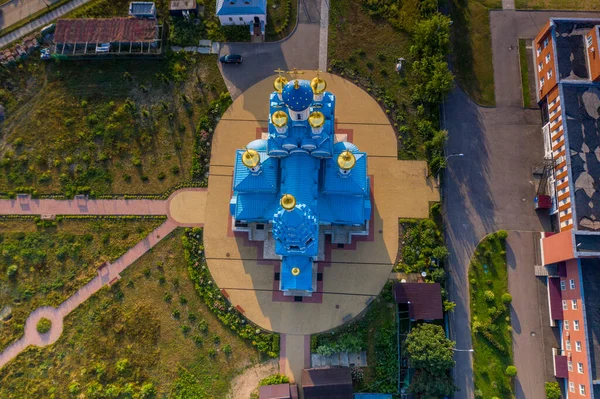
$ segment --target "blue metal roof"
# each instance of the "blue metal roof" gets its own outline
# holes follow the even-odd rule
[[[267,0],[217,0],[216,15],[255,15],[266,14]]]
[[[306,80],[292,80],[285,85],[282,92],[282,97],[285,104],[292,110],[298,112],[307,109],[313,101],[313,92],[309,82]]]
[[[385,394],[365,393],[355,393],[354,395],[354,399],[392,399],[392,395],[390,394]]]
[[[345,142],[335,143],[335,96],[327,91],[321,98],[313,96],[309,81],[299,80],[297,89],[292,81],[285,86],[282,94],[283,102],[275,92],[270,95],[270,116],[276,111],[284,111],[288,116],[287,126],[276,128],[269,118],[268,140],[253,140],[248,146],[260,154],[260,174],[247,168],[242,163],[243,150],[237,150],[234,169],[233,196],[230,202],[230,212],[237,221],[271,223],[273,236],[275,240],[275,253],[282,256],[282,262],[280,286],[283,291],[296,290],[312,292],[312,265],[318,255],[320,225],[344,225],[365,226],[371,215],[370,189],[367,171],[367,154],[360,151],[354,144]],[[322,128],[313,129],[306,120],[292,119],[290,110],[299,111],[307,109],[311,112],[320,111],[326,117]],[[346,150],[355,154],[356,164],[349,172],[342,173],[337,164],[337,155]],[[283,210],[279,202],[284,193],[293,195],[297,205],[290,211]],[[297,266],[301,272],[295,277],[290,270]]]
[[[265,151],[259,151],[261,162],[260,172],[254,173],[242,164],[241,158],[245,150],[237,150],[236,156],[233,186],[234,191],[256,193],[260,192],[271,193],[277,193],[278,189],[278,181],[277,179],[279,170],[278,159],[267,156]]]
[[[280,287],[282,291],[295,290],[312,292],[312,262],[307,256],[284,256],[282,262],[280,276]],[[292,269],[294,268],[298,268],[300,272],[297,276],[293,276]]]

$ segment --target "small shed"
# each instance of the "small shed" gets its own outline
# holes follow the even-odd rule
[[[408,305],[409,316],[411,320],[419,320],[430,321],[443,319],[443,314],[441,294],[441,287],[439,283],[395,283],[393,289],[394,298],[397,304],[403,304]]]
[[[171,0],[169,6],[169,14],[172,16],[180,17],[192,15],[197,16],[198,14],[198,6],[196,0]]]
[[[137,18],[141,18],[156,19],[156,8],[154,2],[131,2],[129,6],[129,16]]]
[[[290,386],[289,382],[284,384],[281,384],[265,386],[261,386],[259,389],[259,399],[291,399]]]
[[[352,379],[350,368],[340,367],[331,367],[329,368],[303,369],[301,377],[302,389],[304,393],[304,399],[353,399]]]

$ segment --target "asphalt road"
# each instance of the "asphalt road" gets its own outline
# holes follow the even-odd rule
[[[447,154],[464,153],[464,157],[449,158],[444,180],[443,191],[447,243],[450,251],[448,288],[450,299],[458,303],[450,319],[451,336],[459,349],[471,348],[468,275],[469,261],[478,242],[487,234],[502,229],[510,231],[507,252],[507,261],[509,268],[509,288],[513,296],[512,308],[514,361],[519,372],[515,385],[517,398],[539,399],[545,397],[543,384],[551,375],[548,365],[554,335],[540,310],[548,309],[540,281],[534,276],[535,252],[532,233],[550,229],[547,216],[535,214],[532,201],[536,191],[531,169],[543,161],[543,145],[540,111],[522,109],[518,52],[518,38],[533,38],[551,16],[596,17],[597,13],[492,11],[490,14],[496,102],[496,108],[479,107],[458,87],[450,94],[445,105],[445,121],[449,136]],[[466,352],[456,354],[455,382],[461,390],[454,396],[458,399],[473,398],[473,382],[472,359]]]
[[[290,70],[294,68],[301,70],[316,70],[319,65],[320,22],[321,0],[299,0],[298,23],[294,32],[286,38],[278,42],[258,43],[228,43],[223,45],[220,50],[220,55],[227,54],[240,54],[245,58],[241,65],[220,65],[222,74],[229,91],[234,99],[257,82],[274,74],[274,69]]]

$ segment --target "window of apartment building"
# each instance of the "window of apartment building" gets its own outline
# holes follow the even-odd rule
[[[566,349],[567,351],[571,351],[571,342],[568,338],[565,342]]]
[[[575,289],[575,281],[574,279],[570,279],[569,282],[570,289],[573,290]]]
[[[562,300],[562,309],[564,310],[568,310],[567,300],[566,302],[566,300]]]
[[[571,392],[575,392],[575,387],[574,382],[569,382],[569,391]]]
[[[540,80],[540,87],[543,87],[545,80],[543,76]]]
[[[588,47],[592,46],[592,44],[593,40],[591,34],[590,36],[586,36],[586,43]]]
[[[578,369],[578,373],[583,374],[584,370],[583,372],[583,363],[579,362],[577,363]]]
[[[549,38],[547,37],[548,38],[544,39],[543,46],[544,48],[548,46],[549,42]]]
[[[569,320],[564,320],[564,328],[565,330],[569,330],[570,328],[569,324]]]
[[[573,366],[572,361],[569,360],[568,363],[568,371],[573,371]]]
[[[538,65],[538,72],[542,72],[541,71],[543,67],[543,62],[540,62]]]
[[[561,289],[562,291],[566,290],[566,283],[563,279],[560,283]]]
[[[586,395],[585,386],[581,384],[579,384],[579,391],[580,395],[584,396]]]
[[[537,56],[539,57],[541,53],[541,49],[542,51],[541,47],[538,47],[537,50]]]
[[[576,341],[576,352],[581,352],[581,343],[580,341]]]
[[[548,54],[546,54],[545,58],[545,62],[547,65],[550,61],[551,56],[549,52]]]
[[[242,21],[243,21],[243,17],[239,17],[239,20]]]
[[[577,300],[573,300],[571,301],[572,307],[573,310],[577,310],[578,309]]]
[[[578,320],[574,320],[573,322],[573,326],[575,331],[579,331],[579,322]]]
[[[551,78],[553,74],[552,69],[548,69],[550,70],[547,72],[547,78],[549,79]]]
[[[231,17],[229,17],[229,21],[233,21],[233,18]]]

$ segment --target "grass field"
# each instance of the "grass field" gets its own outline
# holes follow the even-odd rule
[[[260,361],[256,351],[219,322],[196,295],[193,284],[189,281],[180,238],[182,231],[178,230],[124,272],[121,281],[110,288],[105,288],[88,300],[66,318],[62,337],[53,345],[44,349],[31,348],[0,370],[0,397],[8,399],[32,398],[123,397],[188,399],[193,398],[221,399],[226,397],[230,380],[245,367]]]
[[[161,60],[67,61],[45,64],[33,57],[11,73],[0,71],[0,101],[6,106],[7,118],[0,132],[0,192],[7,192],[21,186],[35,187],[40,193],[76,192],[79,187],[88,187],[97,194],[108,193],[162,193],[179,182],[190,178],[197,121],[209,111],[210,102],[226,90],[213,56],[191,55],[180,53]]]
[[[0,308],[9,305],[12,309],[12,318],[8,321],[0,323],[0,350],[22,334],[24,323],[32,310],[44,305],[57,306],[95,276],[97,268],[105,262],[115,260],[163,222],[159,220],[146,221],[102,220],[89,221],[79,220],[64,220],[55,227],[41,228],[37,227],[34,221],[0,220]],[[13,265],[17,267],[17,273],[10,278],[7,274],[7,269]]]
[[[483,398],[510,398],[514,396],[512,381],[505,373],[507,366],[512,365],[512,334],[508,304],[503,301],[503,294],[508,293],[508,286],[505,251],[505,239],[501,237],[507,232],[499,232],[488,236],[481,241],[472,259],[469,272],[473,344],[474,354],[473,362],[475,390],[481,392]]]
[[[282,39],[286,37],[294,30],[297,21],[298,7],[298,0],[273,0],[267,3],[267,14],[266,41],[274,41]]]
[[[471,0],[451,0],[451,17],[453,21],[453,55],[454,71],[461,86],[474,101],[481,105],[491,106],[495,105],[494,88],[494,83],[489,12],[490,8],[501,8],[501,2],[496,0],[481,1]]]
[[[529,85],[528,66],[527,60],[526,39],[519,39],[519,54],[521,77],[521,84],[523,100],[523,106],[528,109],[531,105]]]
[[[581,0],[583,1],[575,0],[515,0],[515,5],[517,9],[552,10],[592,10],[596,11],[600,10],[600,3],[596,0]]]

